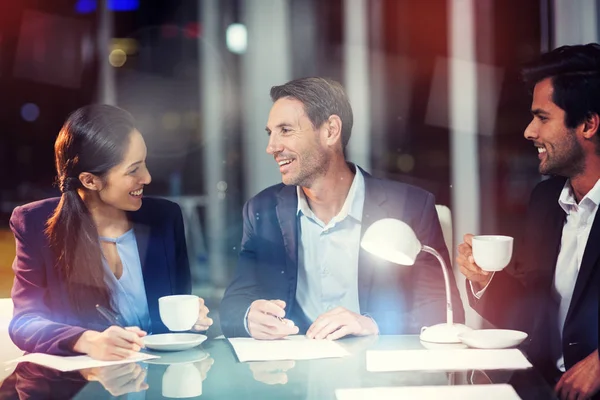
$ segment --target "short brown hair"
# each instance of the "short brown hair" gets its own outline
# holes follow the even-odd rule
[[[331,115],[335,115],[339,116],[342,122],[342,149],[345,149],[350,139],[353,122],[353,112],[347,95],[342,85],[338,82],[327,78],[317,77],[309,77],[293,80],[279,86],[273,86],[270,91],[270,95],[274,103],[281,98],[290,97],[296,99],[303,103],[307,115],[315,128],[321,126]]]

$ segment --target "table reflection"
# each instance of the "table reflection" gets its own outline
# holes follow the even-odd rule
[[[80,371],[81,375],[88,381],[96,381],[100,383],[106,391],[107,391],[113,396],[120,396],[129,393],[142,391],[148,389],[148,385],[145,380],[147,375],[147,366],[142,364],[132,363],[124,364],[105,367],[86,369]]]
[[[264,383],[268,385],[287,384],[288,382],[288,377],[287,372],[295,367],[295,361],[267,361],[263,362],[249,362],[247,363],[253,375],[253,377],[256,381]]]
[[[6,378],[0,387],[0,399],[29,399],[33,400],[40,399],[69,399],[75,396],[89,382],[78,372],[62,372],[30,363],[21,363],[10,376]]]
[[[183,362],[175,360],[167,354],[153,364],[141,363],[133,363],[86,369],[72,372],[62,372],[32,363],[21,363],[10,376],[6,378],[0,387],[0,399],[34,400],[39,399],[100,399],[116,397],[131,400],[157,398],[190,398],[202,395],[202,384],[215,361],[207,352],[202,351],[204,357],[195,361]]]
[[[456,372],[442,371],[372,372],[366,371],[366,350],[422,349],[417,336],[371,337],[342,339],[338,343],[350,353],[348,357],[313,360],[279,361],[240,363],[228,341],[215,339],[206,341],[199,347],[181,352],[157,353],[162,357],[139,364],[129,364],[64,373],[27,363],[20,364],[11,376],[0,386],[0,399],[108,399],[117,396],[122,399],[201,398],[212,399],[233,398],[287,399],[310,400],[335,400],[335,389],[377,387],[487,384],[496,383],[510,383],[524,400],[554,398],[552,388],[547,385],[536,370],[481,371],[477,370]]]

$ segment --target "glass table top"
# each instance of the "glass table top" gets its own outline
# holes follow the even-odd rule
[[[193,349],[180,352],[164,353],[160,359],[136,364],[127,364],[82,371],[63,373],[28,363],[22,363],[0,386],[0,399],[63,399],[67,398],[86,399],[100,399],[117,397],[125,399],[194,398],[213,399],[335,399],[335,389],[433,385],[457,385],[503,383],[511,384],[522,399],[554,399],[553,390],[535,369],[521,370],[440,372],[367,372],[365,351],[372,350],[422,349],[418,336],[375,336],[370,337],[342,339],[338,342],[351,353],[350,357],[312,360],[253,362],[239,363],[229,341],[222,339],[212,339]]]

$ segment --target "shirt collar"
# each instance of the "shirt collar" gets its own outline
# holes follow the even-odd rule
[[[339,213],[334,219],[339,221],[343,220],[346,216],[350,216],[359,222],[362,222],[362,217],[365,193],[365,186],[364,177],[359,167],[355,167],[356,172],[347,196],[345,201]],[[297,186],[297,194],[298,200],[297,215],[303,214],[308,217],[315,218],[314,214],[311,209],[301,186]]]
[[[571,207],[577,206],[577,202],[575,197],[569,180],[567,180],[564,185],[558,200],[560,207],[568,214]],[[591,206],[590,208],[593,209],[600,204],[600,180],[598,180],[594,186],[584,197],[580,202],[579,205],[584,207]]]

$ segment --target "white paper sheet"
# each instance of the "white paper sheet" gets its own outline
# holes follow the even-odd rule
[[[486,370],[509,369],[523,369],[532,368],[531,364],[518,349],[456,349],[454,350],[407,350],[385,351],[367,351],[367,370],[372,372],[395,371],[465,370],[474,369]]]
[[[449,399],[476,400],[484,399],[489,400],[519,400],[520,398],[513,388],[507,384],[491,384],[487,385],[470,385],[448,386],[425,386],[407,387],[375,388],[347,389],[340,389],[336,390],[336,396],[337,400],[369,400],[373,399],[384,400],[410,399],[427,400]]]
[[[347,351],[334,341],[309,339],[304,336],[297,335],[278,340],[257,340],[250,338],[230,338],[228,339],[232,345],[240,362],[253,361],[297,360],[345,357],[349,355]]]
[[[69,356],[65,357],[40,353],[31,353],[8,362],[7,364],[22,362],[30,362],[58,370],[63,372],[83,369],[88,368],[100,367],[137,362],[161,357],[142,353],[138,353],[129,358],[117,361],[100,361],[84,355],[78,356]]]

